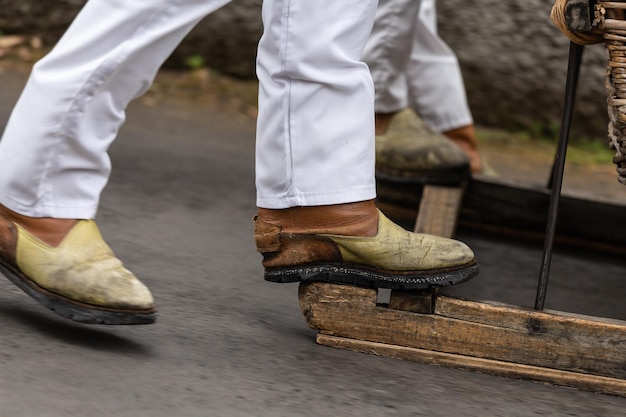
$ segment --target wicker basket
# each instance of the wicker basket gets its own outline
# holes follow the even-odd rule
[[[609,56],[605,86],[608,94],[608,114],[609,118],[608,135],[610,148],[615,151],[613,162],[617,165],[618,178],[619,182],[626,185],[626,18],[626,0],[618,0],[609,2],[588,0],[557,0],[552,10],[551,17],[556,26],[574,42],[584,45],[604,42]],[[587,20],[589,25],[582,24]]]

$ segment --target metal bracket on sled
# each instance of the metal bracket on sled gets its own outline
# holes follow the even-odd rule
[[[593,13],[596,0],[569,0],[565,7],[565,15],[567,27],[574,32],[590,32],[593,28]]]

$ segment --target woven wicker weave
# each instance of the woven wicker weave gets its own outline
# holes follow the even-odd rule
[[[604,42],[609,56],[605,86],[608,94],[608,114],[609,118],[608,133],[610,148],[615,151],[613,162],[617,165],[618,178],[619,182],[626,185],[626,21],[625,17],[626,7],[626,0],[619,0],[607,2],[599,1],[595,4],[592,13],[592,30],[587,32],[574,32],[569,29],[565,14],[566,6],[569,0],[557,0],[552,10],[551,19],[560,30],[572,41],[584,45]]]

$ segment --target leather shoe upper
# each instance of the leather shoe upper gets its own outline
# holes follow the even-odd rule
[[[57,247],[53,247],[39,240],[20,225],[0,216],[0,261],[16,269],[42,288],[76,301],[102,307],[118,309],[144,310],[153,308],[153,298],[148,288],[137,279],[115,256],[108,245],[104,241],[94,220],[79,220]]]
[[[474,262],[474,255],[471,249],[462,242],[432,235],[412,233],[391,222],[383,213],[378,212],[378,233],[372,237],[345,236],[330,234],[300,233],[283,233],[280,226],[267,223],[257,216],[255,220],[255,236],[258,251],[264,255],[263,265],[267,268],[276,268],[315,263],[339,263],[344,262],[364,265],[390,271],[425,271],[459,267]]]
[[[410,109],[406,109],[394,115],[387,130],[384,134],[376,135],[376,164],[377,170],[422,171],[460,170],[469,170],[469,159],[462,149],[445,136],[431,129]]]

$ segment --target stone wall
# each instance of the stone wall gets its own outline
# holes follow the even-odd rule
[[[569,40],[554,27],[549,18],[552,2],[541,0],[508,1],[494,0],[478,0],[472,4],[459,0],[439,0],[438,5],[440,34],[457,53],[461,63],[471,105],[478,123],[513,128],[519,127],[548,130],[558,130],[562,105],[568,58]],[[577,136],[605,137],[607,120],[604,82],[607,60],[603,45],[585,47],[572,133]]]
[[[551,2],[543,0],[478,0],[472,3],[465,0],[438,0],[440,34],[457,53],[464,72],[470,103],[477,123],[513,129],[553,132],[558,129],[562,104],[568,52],[568,40],[555,29],[549,20]],[[200,23],[179,47],[165,65],[180,66],[188,56],[202,55],[209,66],[240,77],[253,77],[256,44],[261,34],[260,8],[261,0],[236,0]],[[40,34],[49,45],[55,42],[83,4],[85,0],[0,0],[0,31],[7,33]],[[603,85],[606,60],[602,46],[586,47],[572,135],[604,138],[606,127],[606,95]]]

